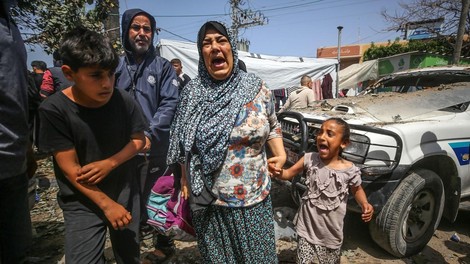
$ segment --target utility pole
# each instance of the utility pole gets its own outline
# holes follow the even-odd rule
[[[241,9],[239,6],[244,4],[242,0],[230,0],[232,13],[231,11],[232,26],[232,30],[237,41],[237,47],[239,41],[238,37],[238,33],[240,28],[244,28],[261,25],[264,25],[268,23],[268,19],[262,13],[258,11],[254,11],[247,9]]]
[[[338,31],[338,42],[337,53],[337,57],[338,63],[336,69],[336,98],[338,98],[339,94],[339,72],[341,68],[340,66],[341,56],[341,32],[343,28],[343,26],[339,26],[337,27]]]
[[[109,15],[107,17],[103,22],[106,33],[112,44],[114,45],[120,41],[120,36],[119,5],[119,0],[112,0],[112,6],[109,11]]]

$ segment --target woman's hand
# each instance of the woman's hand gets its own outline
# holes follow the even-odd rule
[[[286,161],[286,156],[275,156],[268,159],[268,165],[270,165],[270,164],[274,166],[274,168],[278,169],[282,169]]]
[[[187,180],[186,173],[186,169],[185,164],[180,164],[181,170],[181,177],[180,181],[181,185],[181,195],[186,201],[189,197],[189,184]]]
[[[280,166],[277,164],[283,163],[278,160],[281,158],[277,157],[273,157],[269,159],[268,160],[268,170],[270,174],[271,177],[280,178],[282,171],[282,166],[278,167]]]

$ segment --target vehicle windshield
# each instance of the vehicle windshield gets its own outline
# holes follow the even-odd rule
[[[425,68],[417,70],[395,73],[380,79],[374,84],[364,90],[361,94],[388,92],[395,92],[404,93],[413,92],[433,87],[437,87],[443,84],[449,84],[463,82],[470,82],[470,69],[465,67],[448,67],[444,68]]]

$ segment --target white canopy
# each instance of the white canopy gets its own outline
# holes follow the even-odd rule
[[[265,81],[270,89],[278,89],[291,87],[300,85],[300,79],[303,75],[307,75],[314,79],[319,79],[329,73],[332,75],[333,80],[335,80],[336,74],[336,69],[337,59],[326,59],[285,56],[274,56],[257,54],[239,51],[239,58],[245,62],[248,72],[254,73]],[[183,71],[192,78],[197,75],[198,61],[199,57],[198,55],[196,43],[178,41],[172,40],[162,39],[157,46],[161,56],[169,60],[176,58],[182,60]]]
[[[364,81],[370,80],[374,80],[378,79],[378,60],[372,60],[361,63],[351,65],[344,69],[339,71],[339,90],[343,89],[356,88],[357,84]]]

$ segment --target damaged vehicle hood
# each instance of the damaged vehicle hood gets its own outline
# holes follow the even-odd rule
[[[306,116],[323,116],[326,118],[330,116],[340,116],[345,119],[360,119],[364,123],[373,123],[377,122],[384,123],[403,122],[418,121],[424,118],[429,119],[431,112],[435,115],[450,114],[465,111],[470,101],[470,82],[449,84],[410,93],[382,92],[384,93],[362,95],[351,97],[331,99],[320,101],[316,107],[299,110]]]

